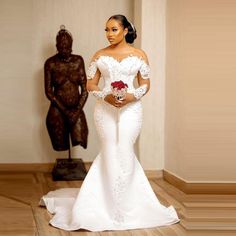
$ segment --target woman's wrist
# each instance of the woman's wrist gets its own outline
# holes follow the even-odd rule
[[[133,93],[127,93],[126,97],[127,97],[129,102],[133,102],[137,100],[136,99]]]

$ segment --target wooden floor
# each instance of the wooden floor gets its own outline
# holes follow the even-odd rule
[[[171,204],[176,208],[181,219],[180,223],[167,227],[137,230],[119,231],[108,231],[97,233],[93,233],[85,230],[81,230],[73,232],[68,232],[51,227],[48,223],[51,216],[44,208],[37,206],[41,196],[51,190],[63,187],[81,187],[81,181],[67,181],[53,182],[50,173],[30,172],[20,173],[12,172],[2,173],[0,175],[0,236],[31,236],[35,235],[44,236],[132,236],[174,236],[178,235],[183,236],[187,235],[190,236],[216,236],[220,235],[225,236],[232,235],[236,236],[236,195],[187,195],[167,183],[161,179],[149,178],[151,184],[160,201],[167,206]]]

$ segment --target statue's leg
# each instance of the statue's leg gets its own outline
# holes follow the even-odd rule
[[[64,116],[61,112],[57,107],[51,105],[48,112],[46,120],[46,123],[48,131],[54,150],[58,151],[62,151],[70,149],[69,148],[69,125],[68,125]]]
[[[87,142],[88,132],[88,128],[84,112],[82,110],[81,113],[76,123],[71,129],[71,141],[73,146],[80,145],[84,148],[87,148]]]

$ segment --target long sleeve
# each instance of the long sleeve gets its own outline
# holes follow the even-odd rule
[[[87,73],[87,78],[88,80],[93,79],[97,71],[97,65],[96,60],[95,60],[91,62],[88,68]]]
[[[89,80],[93,79],[98,69],[97,65],[97,61],[95,60],[91,62],[88,68],[87,73],[87,79]],[[111,91],[109,89],[105,89],[105,88],[101,91],[90,91],[91,94],[97,99],[103,99],[109,94],[110,94]]]
[[[141,60],[141,65],[139,71],[142,78],[143,79],[145,80],[150,79],[150,66],[143,60]],[[147,91],[147,86],[148,85],[144,84],[142,85],[136,89],[135,90],[133,94],[136,99],[138,100],[142,97],[144,96]]]
[[[142,78],[145,79],[149,79],[150,77],[150,66],[143,60],[141,60],[141,65],[139,70]]]

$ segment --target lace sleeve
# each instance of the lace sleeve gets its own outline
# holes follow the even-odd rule
[[[145,79],[149,79],[150,77],[150,66],[143,60],[142,60],[140,68],[140,71],[139,69],[142,78]]]
[[[147,85],[145,84],[136,89],[135,90],[133,94],[136,99],[138,100],[145,95],[145,94],[147,90]]]
[[[112,92],[108,89],[105,89],[105,88],[101,91],[92,91],[88,92],[90,93],[97,99],[103,99],[104,101],[104,99],[107,95],[111,93]]]
[[[87,79],[93,79],[94,75],[95,76],[97,69],[97,65],[96,60],[94,61],[92,61],[89,66],[87,72]]]

